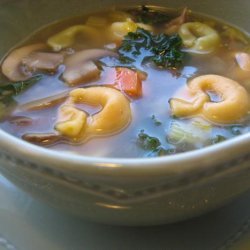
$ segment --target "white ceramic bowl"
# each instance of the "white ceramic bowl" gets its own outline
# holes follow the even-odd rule
[[[179,221],[202,214],[223,205],[250,188],[250,133],[203,149],[171,156],[148,159],[122,159],[100,158],[80,156],[74,154],[54,151],[36,146],[20,140],[0,130],[0,172],[14,183],[28,192],[35,197],[40,198],[54,206],[65,210],[71,213],[103,223],[125,225],[144,225],[161,224]],[[1,33],[0,47],[0,56],[20,40],[32,31],[43,25],[63,17],[99,10],[104,6],[120,5],[116,1],[108,0],[101,0],[84,1],[72,0],[67,2],[42,0],[38,1],[13,1],[0,1],[0,25],[3,29]],[[250,2],[243,0],[238,1],[230,0],[217,1],[213,0],[204,3],[199,1],[180,1],[151,1],[150,4],[172,7],[181,7],[188,5],[191,9],[222,18],[243,28],[249,32],[249,20]],[[135,5],[135,1],[126,1],[129,4]],[[136,1],[139,5],[148,1]]]

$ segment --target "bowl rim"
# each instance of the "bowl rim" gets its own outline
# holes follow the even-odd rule
[[[15,158],[27,160],[29,161],[27,162],[38,163],[42,165],[59,171],[61,170],[71,172],[93,174],[95,173],[112,175],[121,173],[130,174],[150,174],[173,173],[187,172],[191,170],[205,169],[214,165],[218,162],[226,163],[225,158],[229,159],[239,159],[244,155],[250,155],[250,133],[243,134],[220,143],[191,151],[168,156],[145,158],[115,158],[88,156],[75,154],[69,151],[60,151],[42,147],[30,143],[16,137],[0,129],[0,152],[6,152]]]

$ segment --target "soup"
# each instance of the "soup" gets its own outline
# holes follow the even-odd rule
[[[3,58],[0,91],[1,128],[9,133],[29,142],[55,150],[68,151],[83,155],[107,157],[150,157],[170,155],[200,148],[218,143],[249,131],[250,54],[249,37],[240,30],[212,18],[196,14],[186,8],[182,10],[164,10],[152,9],[142,6],[137,8],[122,10],[112,10],[85,16],[75,17],[52,24],[32,34]]]

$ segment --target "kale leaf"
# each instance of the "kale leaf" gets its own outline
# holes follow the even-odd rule
[[[166,68],[175,68],[179,67],[182,63],[185,54],[181,51],[182,45],[182,40],[178,34],[175,34],[170,36],[163,33],[155,35],[148,31],[141,28],[138,28],[136,32],[130,32],[125,36],[123,41],[118,51],[120,57],[119,59],[121,63],[127,64],[135,62],[140,65],[146,61],[150,61],[154,63],[157,67]]]
[[[4,84],[5,85],[0,85],[0,101],[8,97],[11,97],[19,94],[32,85],[40,80],[42,77],[41,75],[37,75],[25,81],[16,82],[12,83]]]
[[[159,126],[163,123],[161,121],[157,119],[155,115],[152,115],[151,118],[155,125],[155,126]]]
[[[224,136],[217,134],[219,135],[217,135],[213,138],[211,140],[211,144],[216,144],[224,141],[228,139]]]
[[[159,147],[155,150],[149,152],[146,156],[149,157],[159,157],[168,155],[172,155],[177,153],[175,148],[170,148],[166,149],[166,148],[159,146],[161,147]]]
[[[144,130],[141,130],[138,135],[137,140],[137,145],[143,149],[147,151],[148,152],[144,155],[147,157],[153,157],[160,156],[171,155],[175,153],[176,152],[175,148],[167,148],[167,149],[163,147],[159,139],[155,137],[149,136],[151,135],[146,134]]]
[[[147,150],[156,150],[160,145],[161,147],[161,143],[159,139],[155,137],[150,136],[143,131],[145,130],[141,130],[138,135],[137,142],[137,143],[142,149]]]
[[[37,82],[42,78],[42,75],[37,75],[25,81],[24,81],[8,83],[9,84],[0,85],[0,119],[2,119],[7,112],[11,105],[11,107],[16,103],[13,97],[19,94],[25,90],[30,87]]]

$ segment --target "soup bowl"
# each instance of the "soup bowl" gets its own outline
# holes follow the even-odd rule
[[[89,157],[67,152],[55,151],[33,145],[16,138],[0,129],[0,170],[2,174],[19,187],[36,197],[56,207],[81,217],[103,223],[121,225],[151,225],[171,223],[197,216],[226,204],[250,188],[250,134],[248,133],[218,144],[194,151],[163,157],[134,159]],[[42,26],[62,18],[91,12],[114,6],[124,6],[123,1],[101,0],[83,1],[73,0],[64,2],[56,1],[8,0],[10,1],[0,1],[0,25],[1,29],[0,52],[0,58],[13,46],[29,34]],[[193,10],[222,19],[239,27],[249,32],[249,20],[250,2],[244,0],[236,1],[230,0],[214,1],[167,1],[133,1],[127,0],[126,5],[147,4],[175,8],[187,6]]]

